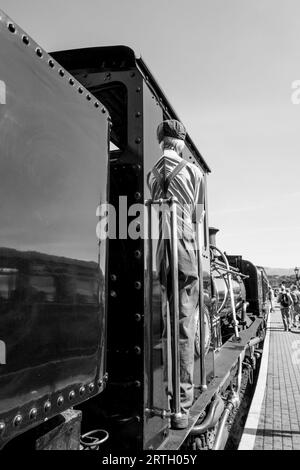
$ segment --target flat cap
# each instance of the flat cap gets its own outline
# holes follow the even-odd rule
[[[165,120],[160,124],[159,125],[157,129],[157,134],[158,142],[160,143],[163,139],[165,137],[170,137],[182,140],[185,140],[186,134],[186,130],[183,124],[177,120],[173,119],[169,120]]]

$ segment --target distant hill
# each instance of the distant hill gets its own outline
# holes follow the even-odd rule
[[[267,274],[267,275],[274,276],[295,276],[294,269],[295,268],[272,268],[266,267],[264,268]]]
[[[282,281],[285,281],[287,286],[291,286],[290,285],[295,283],[295,277],[294,268],[270,268],[266,267],[264,268],[267,274],[270,284],[274,287],[275,287],[279,286]]]

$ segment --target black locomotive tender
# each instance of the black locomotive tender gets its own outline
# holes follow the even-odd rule
[[[155,268],[155,246],[142,239],[117,238],[99,241],[96,236],[97,206],[107,201],[119,210],[119,196],[127,196],[127,207],[150,198],[145,179],[159,155],[156,140],[156,127],[164,119],[178,117],[144,62],[129,47],[120,46],[61,51],[49,55],[4,14],[0,12],[0,157],[1,161],[0,304],[0,448],[20,447],[23,442],[39,442],[38,448],[77,448],[76,436],[101,428],[99,442],[105,441],[109,449],[135,451],[143,449],[224,448],[228,433],[227,420],[237,409],[242,377],[245,371],[251,376],[264,334],[268,282],[264,270],[237,256],[227,256],[215,246],[215,229],[209,235],[207,199],[205,203],[205,219],[201,226],[203,240],[200,260],[201,306],[199,329],[195,344],[195,398],[188,429],[177,431],[170,430],[170,392],[178,393],[178,365],[175,360],[178,345],[173,330],[167,329],[168,353],[164,355],[162,345],[164,330],[160,289]],[[201,168],[205,182],[210,169],[188,134],[183,157]],[[68,440],[65,432],[68,412],[73,418],[72,438]],[[91,437],[82,447],[98,444]],[[56,429],[56,442],[51,441],[51,430]],[[128,224],[134,219],[128,215]]]

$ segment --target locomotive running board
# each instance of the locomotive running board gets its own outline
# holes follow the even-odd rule
[[[215,376],[208,386],[207,390],[201,394],[192,407],[190,411],[189,425],[186,429],[180,430],[170,430],[168,437],[166,439],[158,449],[159,450],[178,450],[181,446],[198,420],[201,414],[212,399],[215,393],[217,392],[225,385],[231,374],[231,370],[237,365],[240,355],[245,351],[251,338],[255,337],[257,331],[263,320],[263,317],[258,317],[248,329],[240,332],[240,337],[241,339],[239,343],[234,342],[231,340],[227,341],[220,350],[216,358],[215,365]]]

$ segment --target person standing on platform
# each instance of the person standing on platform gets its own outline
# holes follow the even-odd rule
[[[269,303],[270,313],[273,313],[274,311],[274,292],[271,286],[269,284],[268,297]]]
[[[297,327],[297,321],[299,325],[300,302],[300,292],[295,284],[294,286],[291,286],[291,296],[293,301],[292,314],[292,318],[293,326],[296,327]]]
[[[284,286],[282,286],[278,298],[278,302],[280,305],[281,312],[284,329],[286,331],[290,331],[291,329],[291,309],[293,305],[293,301],[291,296]]]

